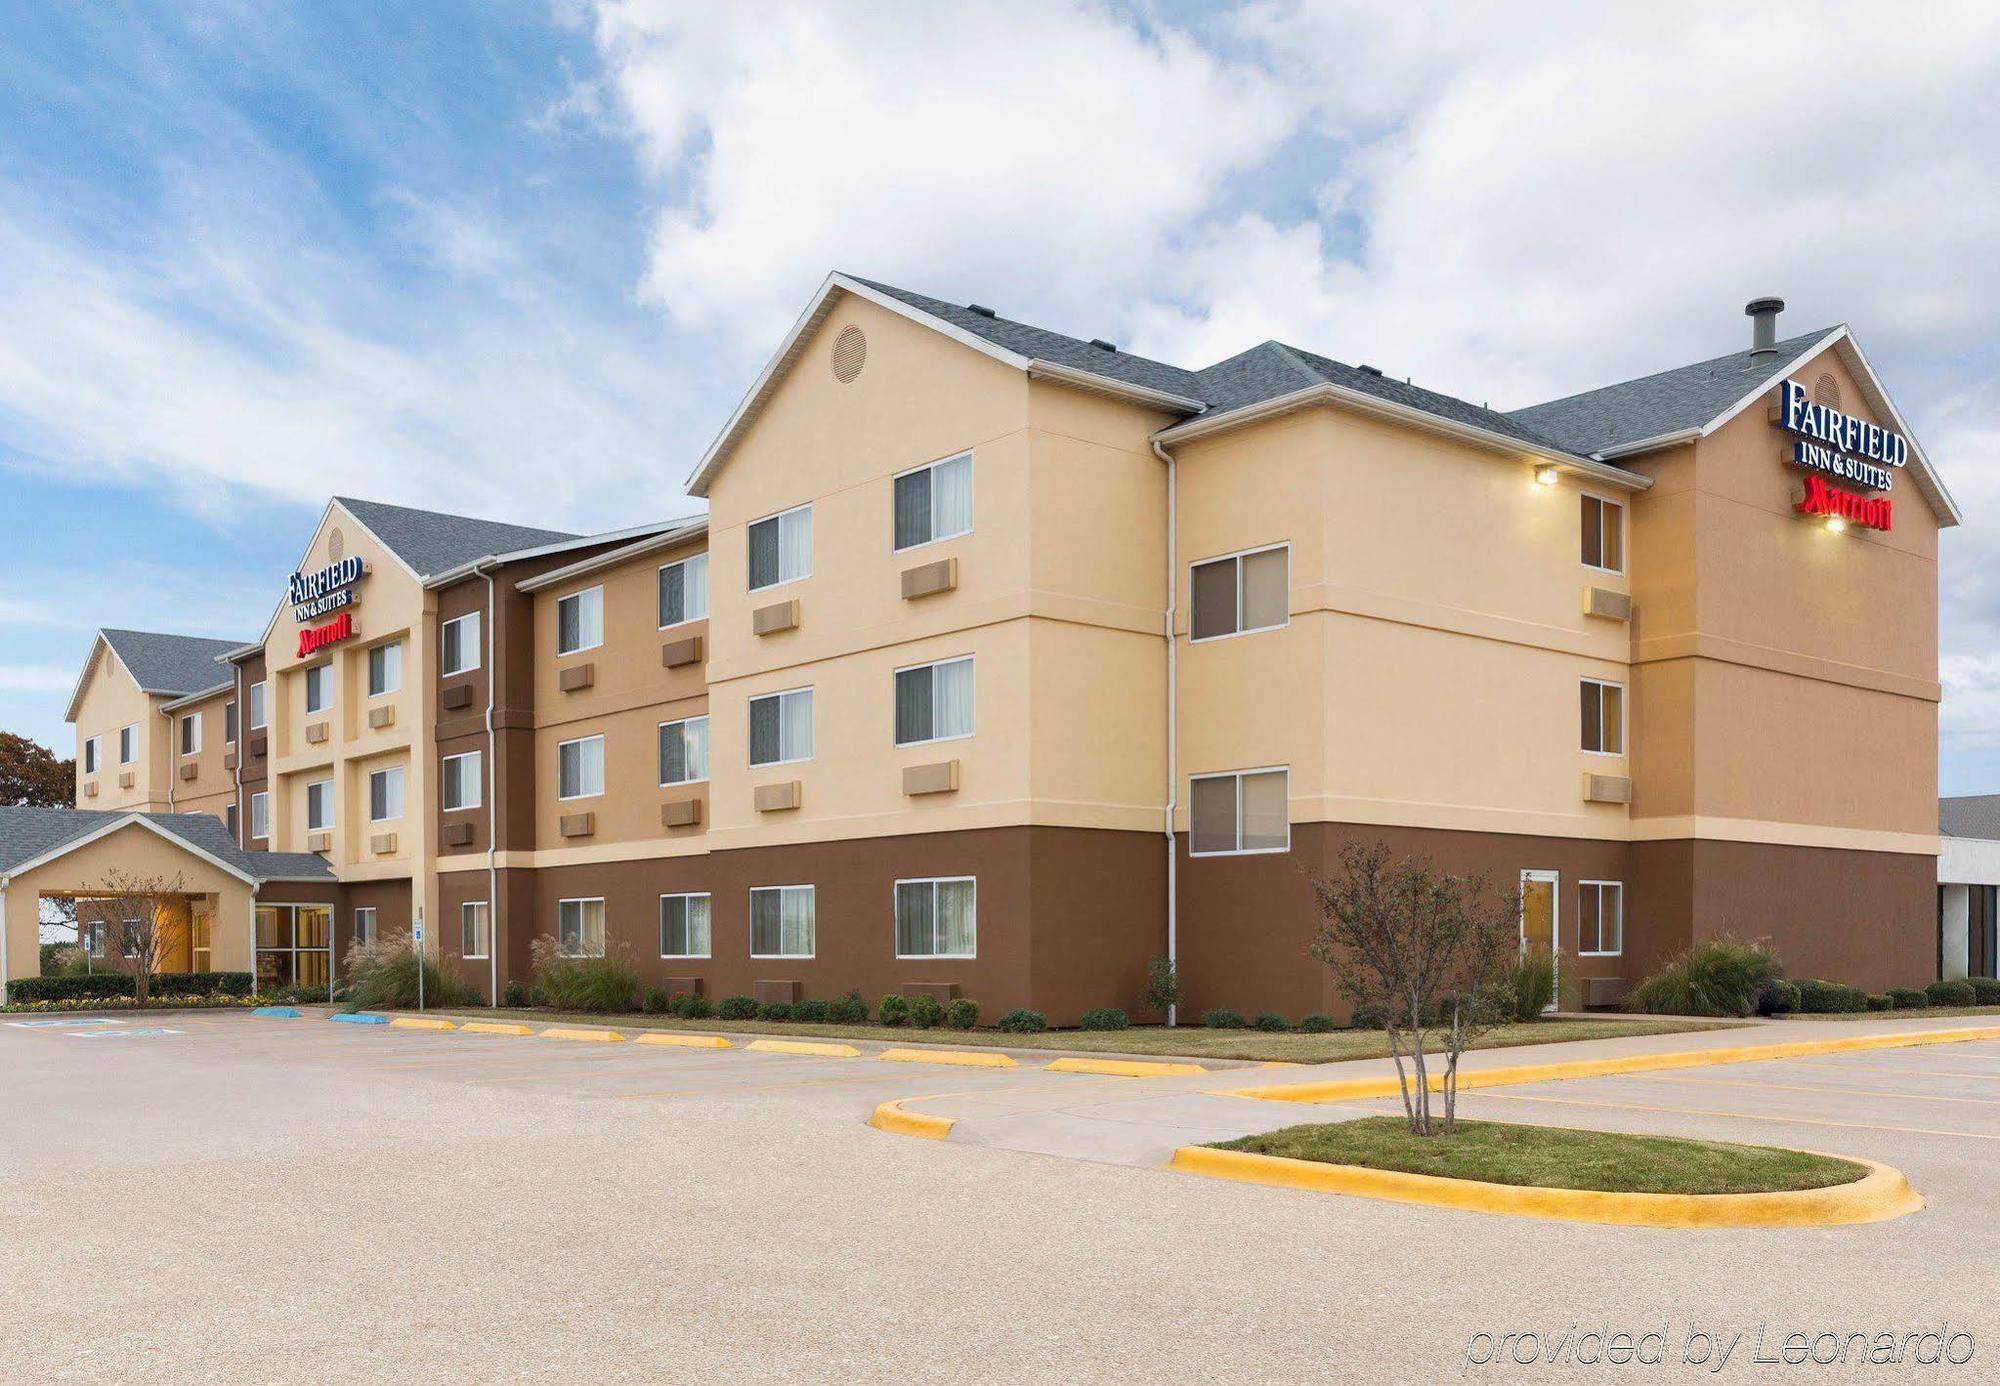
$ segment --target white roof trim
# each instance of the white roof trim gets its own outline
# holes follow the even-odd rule
[[[1073,387],[1158,406],[1175,412],[1196,413],[1205,408],[1204,402],[1187,397],[1115,380],[1079,368],[1035,358],[1029,361],[1027,369],[1030,378],[1047,379]]]
[[[138,682],[103,632],[101,627],[95,634],[91,648],[75,685],[65,713],[65,722],[73,725],[91,671],[96,662],[97,648],[101,643],[111,654],[112,658],[132,681],[136,689]]]
[[[211,698],[218,694],[234,690],[234,680],[233,675],[229,680],[198,691],[181,696],[161,705],[157,710],[162,714],[170,714],[184,707],[191,706]]]
[[[584,575],[618,566],[630,560],[677,547],[683,543],[707,535],[707,521],[705,517],[672,530],[515,583],[516,591],[531,593]]]
[[[490,553],[448,569],[426,580],[423,585],[429,589],[442,588],[463,579],[489,564],[524,561],[603,543],[615,543],[641,536],[653,536],[668,532],[686,520],[677,519],[655,522],[564,540],[527,548]]]
[[[35,857],[9,868],[6,875],[12,877],[43,866],[133,824],[142,826],[169,842],[252,886],[259,884],[257,878],[175,834],[141,813],[128,813],[81,837],[69,840]]]

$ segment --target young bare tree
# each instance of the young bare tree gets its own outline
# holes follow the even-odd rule
[[[1518,955],[1520,897],[1493,890],[1486,878],[1444,874],[1423,858],[1397,858],[1385,844],[1351,844],[1342,849],[1338,876],[1311,880],[1322,919],[1308,953],[1333,969],[1340,989],[1358,1013],[1380,1016],[1388,1034],[1411,1132],[1422,1137],[1454,1131],[1460,1058],[1471,1041],[1505,1017],[1494,995]],[[1431,1099],[1433,1089],[1444,1095],[1442,1123],[1433,1122]],[[1433,1078],[1431,1049],[1441,1044],[1444,1070]]]
[[[101,896],[84,900],[79,907],[80,924],[100,923],[115,958],[132,968],[136,1002],[143,1006],[149,999],[152,978],[157,975],[172,937],[169,921],[187,912],[184,877],[148,877],[115,869],[107,872],[100,885]]]

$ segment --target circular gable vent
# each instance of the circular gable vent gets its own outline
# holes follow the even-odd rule
[[[1821,373],[1816,380],[1813,389],[1813,397],[1816,403],[1831,408],[1837,409],[1841,406],[1842,398],[1838,383],[1830,373]]]
[[[858,377],[865,363],[867,351],[867,343],[864,333],[858,326],[850,325],[841,330],[835,340],[831,354],[831,367],[835,378],[843,384],[850,383]]]
[[[330,563],[338,563],[344,556],[344,536],[342,531],[338,526],[330,530],[328,538],[328,557]]]

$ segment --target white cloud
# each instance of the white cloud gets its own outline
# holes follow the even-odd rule
[[[69,693],[77,678],[77,670],[47,665],[0,665],[0,693]]]

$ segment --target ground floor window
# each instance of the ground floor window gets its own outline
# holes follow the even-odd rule
[[[896,950],[898,958],[972,958],[976,956],[976,878],[965,877],[897,881],[895,888]]]
[[[1578,955],[1583,956],[1609,956],[1622,954],[1623,900],[1622,882],[1583,881],[1578,884]]]
[[[378,919],[376,907],[358,907],[353,912],[353,928],[356,943],[365,948],[375,948],[378,938]]]
[[[1996,924],[2000,924],[2000,888],[1993,885],[1972,885],[1967,887],[1968,899],[1967,926],[1967,971],[1969,976],[1992,977],[1996,975],[1996,934]]]
[[[323,905],[259,905],[256,910],[256,952],[257,982],[260,989],[293,986],[326,986],[331,974],[331,907]]]
[[[756,957],[810,958],[814,956],[816,944],[815,913],[815,886],[786,886],[753,888],[751,892],[751,956]]]
[[[467,959],[484,959],[489,955],[490,919],[488,901],[464,902],[461,906],[461,955]]]
[[[1289,849],[1288,771],[1281,768],[1192,777],[1190,784],[1190,826],[1189,849],[1192,856],[1284,851]]]
[[[600,958],[605,956],[605,901],[601,898],[560,900],[558,912],[558,948],[562,956],[573,958]]]
[[[708,958],[711,954],[711,902],[708,894],[680,894],[660,896],[660,957],[665,958]]]

